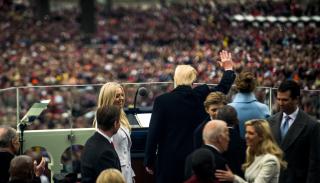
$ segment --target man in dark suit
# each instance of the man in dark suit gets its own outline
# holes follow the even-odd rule
[[[320,125],[316,120],[312,118],[301,109],[298,107],[300,92],[299,85],[294,81],[288,80],[281,83],[277,91],[277,103],[280,109],[280,112],[269,118],[270,126],[276,141],[284,152],[284,159],[288,162],[287,168],[280,173],[279,183],[319,183],[320,179]]]
[[[222,152],[223,154],[227,150],[229,142],[229,130],[227,126],[226,122],[219,120],[210,120],[205,126],[203,132],[203,137],[204,145],[201,147],[210,150],[214,156],[215,157],[215,161],[216,169],[221,169],[226,170],[227,160],[223,157]],[[188,179],[192,176],[192,154],[187,157],[185,167],[185,178]]]
[[[193,151],[193,132],[198,125],[203,121],[206,116],[206,113],[203,106],[203,103],[208,94],[213,91],[220,91],[227,94],[235,78],[235,75],[233,71],[233,64],[231,54],[225,51],[220,52],[221,64],[225,70],[224,74],[219,84],[215,87],[211,88],[207,85],[198,86],[192,89],[192,84],[196,78],[196,70],[189,65],[180,65],[176,67],[174,78],[175,90],[157,97],[154,102],[152,115],[146,144],[145,157],[146,172],[153,174],[155,165],[156,182],[161,183],[179,183],[184,181],[184,170],[185,158]]]
[[[226,105],[219,109],[218,109],[216,118],[219,120],[225,121],[227,124],[229,131],[229,135],[230,139],[227,151],[223,153],[223,156],[227,159],[228,163],[229,166],[233,173],[239,176],[244,177],[244,173],[242,169],[242,165],[245,161],[246,153],[246,145],[245,140],[241,138],[240,133],[239,125],[239,121],[237,117],[237,112],[234,107],[233,107],[229,105]]]
[[[9,179],[9,172],[10,162],[19,151],[20,146],[18,133],[17,135],[16,130],[8,126],[1,126],[0,129],[0,160],[1,164],[0,169],[0,182],[6,183]]]
[[[95,183],[98,176],[103,170],[110,168],[115,168],[121,171],[120,161],[118,156],[113,146],[112,141],[112,136],[117,133],[117,132],[120,127],[120,109],[115,106],[106,107],[108,106],[104,106],[97,109],[96,117],[98,128],[96,132],[89,138],[85,145],[84,150],[81,157],[81,165],[82,183]]]

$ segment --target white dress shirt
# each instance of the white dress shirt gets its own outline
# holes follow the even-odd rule
[[[299,110],[298,106],[297,108],[293,113],[289,114],[289,115],[283,112],[281,124],[281,128],[283,126],[287,116],[291,117],[290,118],[289,122],[288,123],[288,131],[296,118],[299,111]]]

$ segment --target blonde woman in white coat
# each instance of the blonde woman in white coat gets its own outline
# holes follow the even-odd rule
[[[215,176],[221,181],[229,181],[235,183],[278,183],[279,179],[280,169],[286,167],[286,162],[283,161],[283,153],[276,143],[272,135],[268,122],[266,120],[259,119],[255,120],[246,121],[245,126],[246,131],[245,135],[247,146],[246,158],[246,162],[242,166],[245,171],[245,180],[238,176],[232,173],[232,172],[227,166],[227,171],[221,170],[216,170]]]
[[[123,109],[125,99],[124,88],[118,83],[113,82],[109,82],[104,84],[100,90],[98,101],[98,107],[103,106],[107,106],[116,105],[121,107],[122,109],[121,111],[120,122],[121,125],[117,133],[113,137],[113,143],[120,160],[122,175],[125,177],[126,183],[130,183],[134,182],[133,178],[135,175],[131,165],[131,156],[130,151],[132,143],[130,136],[131,128],[129,122]]]

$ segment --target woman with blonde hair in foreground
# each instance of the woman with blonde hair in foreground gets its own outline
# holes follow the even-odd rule
[[[244,183],[248,182],[253,183],[278,183],[280,171],[280,167],[285,168],[287,163],[283,161],[283,153],[276,143],[272,135],[268,122],[265,120],[259,119],[247,121],[245,124],[246,131],[245,136],[247,145],[246,156],[246,160],[242,167],[245,172],[245,180],[238,176],[232,173],[232,172],[227,166],[227,171],[221,170],[217,170],[215,174],[219,181],[230,181],[236,183]]]
[[[112,169],[107,169],[101,172],[96,181],[96,183],[126,183],[124,178],[120,171],[116,169],[110,168]]]
[[[112,141],[115,149],[119,157],[121,166],[121,171],[124,177],[125,177],[126,183],[134,183],[133,178],[135,175],[132,169],[131,164],[131,158],[130,151],[132,143],[130,136],[131,127],[125,113],[123,109],[125,100],[125,95],[123,87],[119,83],[113,82],[109,82],[104,84],[100,90],[98,101],[98,107],[105,106],[110,106],[115,105],[121,107],[120,122],[121,125],[118,131],[113,137]]]

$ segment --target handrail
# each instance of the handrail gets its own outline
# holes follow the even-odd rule
[[[15,121],[10,121],[15,123],[19,123],[20,117],[23,115],[20,113],[26,111],[26,104],[22,105],[22,101],[30,105],[32,101],[24,100],[26,90],[34,88],[32,89],[36,89],[34,90],[43,89],[45,92],[47,88],[53,89],[51,90],[56,91],[56,88],[64,88],[71,89],[75,88],[75,90],[68,91],[72,96],[75,91],[79,90],[78,87],[93,87],[94,92],[97,92],[98,87],[103,86],[102,82],[97,84],[88,84],[66,85],[55,85],[33,86],[22,86],[0,89],[0,103],[1,101],[1,94],[14,91],[16,96],[15,99],[15,104],[11,103],[11,107],[10,111],[15,110]],[[152,86],[173,86],[173,82],[150,82],[136,83],[122,83],[125,87],[132,88],[136,88],[141,85]],[[266,102],[269,107],[270,111],[272,111],[272,107],[274,103],[274,99],[273,92],[278,88],[274,88],[261,86],[256,89],[266,89],[265,94],[269,98],[266,98]],[[64,107],[70,107],[63,109],[73,110],[73,106],[77,102],[73,100],[73,96],[68,98],[72,100],[70,105]],[[310,93],[320,93],[320,90],[307,90],[309,94]],[[161,89],[164,91],[156,91],[158,94],[162,92],[166,92],[166,89]],[[133,96],[133,94],[128,93],[127,96]],[[128,105],[132,105],[132,101],[126,104]],[[194,85],[204,84],[202,83],[196,83]],[[66,90],[62,90],[61,93],[65,93]],[[9,115],[5,112],[3,112],[4,115]],[[4,99],[7,99],[7,97],[3,96]],[[148,100],[152,100],[155,99],[151,98]],[[81,91],[80,93],[86,93]],[[319,118],[319,114],[315,114],[318,116]],[[13,116],[12,116],[8,118],[13,118]],[[1,122],[1,116],[0,118],[0,124]],[[215,85],[213,84],[207,84],[210,85]],[[36,100],[32,102],[37,102]],[[151,106],[153,102],[151,101]],[[150,101],[149,104],[150,105]]]
[[[73,123],[75,119],[71,112],[74,108],[74,104],[80,103],[82,101],[75,101],[74,91],[82,94],[81,92],[86,93],[86,91],[78,92],[78,87],[93,87],[94,95],[98,95],[97,89],[104,84],[89,84],[87,85],[60,85],[38,86],[31,86],[13,87],[4,89],[0,89],[0,101],[9,99],[10,96],[14,97],[15,103],[10,103],[10,107],[6,106],[5,107],[15,109],[16,124],[18,124],[20,119],[21,114],[20,113],[26,109],[22,108],[27,106],[21,102],[34,102],[32,101],[27,101],[29,98],[23,99],[32,91],[31,96],[38,97],[39,92],[43,91],[47,91],[48,88],[55,89],[63,94],[69,92],[72,98],[70,104],[65,101],[62,103],[68,108],[64,108],[67,112],[67,119],[70,123],[69,127],[65,129],[30,130],[25,131],[25,138],[24,151],[35,146],[41,146],[47,150],[50,160],[49,167],[52,172],[51,177],[55,173],[57,173],[61,171],[63,167],[60,161],[62,155],[67,148],[73,145],[84,145],[85,142],[95,130],[94,128],[76,128]],[[150,99],[150,100],[154,99],[155,95],[160,94],[163,92],[167,92],[167,87],[173,87],[173,82],[146,82],[144,83],[123,83],[128,91],[127,96],[132,96],[138,87],[142,85],[150,86],[150,90],[154,90]],[[271,111],[275,100],[273,94],[276,88],[266,87],[258,87],[257,90],[265,95],[265,99]],[[313,94],[320,92],[320,90],[310,90],[307,92]],[[70,88],[73,90],[59,90],[62,88]],[[133,126],[133,131],[138,129],[141,127]],[[233,95],[235,91],[232,89],[229,95]],[[314,96],[320,99],[320,95],[316,95]],[[13,92],[12,95],[7,95],[9,92]],[[195,85],[204,84],[202,83],[195,83]],[[27,90],[30,88],[35,90]],[[83,100],[81,96],[79,98]]]

